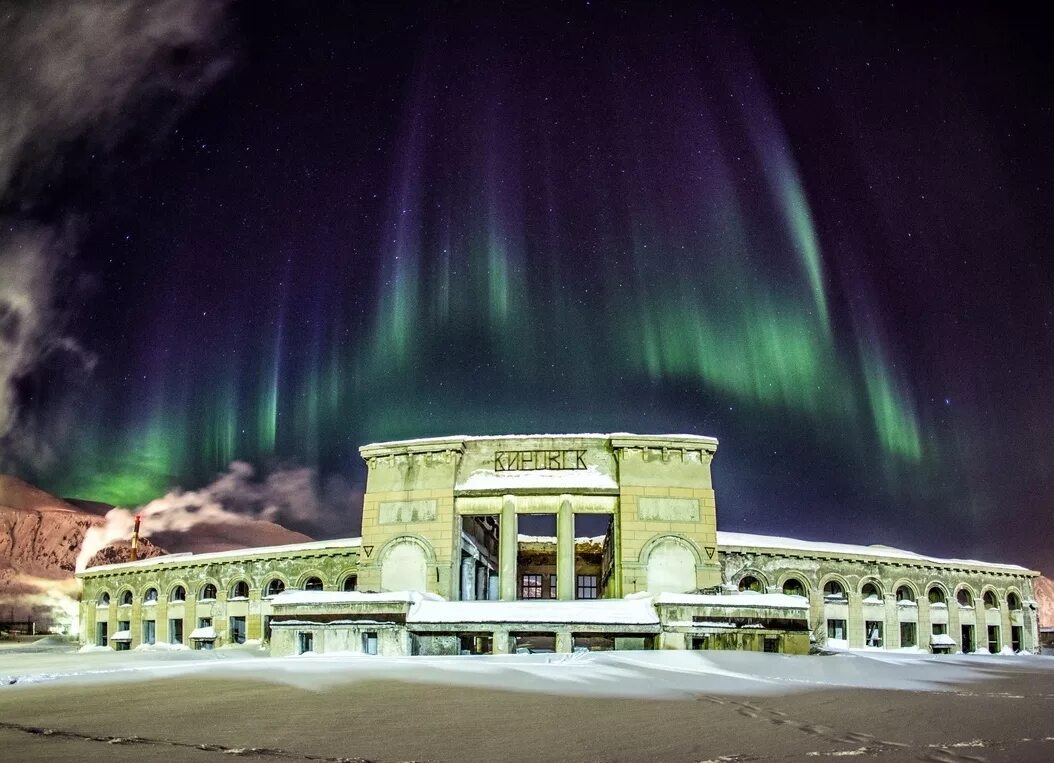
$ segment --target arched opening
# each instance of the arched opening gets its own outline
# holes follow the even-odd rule
[[[917,598],[913,589],[907,585],[901,585],[896,590],[896,600],[899,602],[915,602]]]
[[[665,537],[652,547],[648,556],[646,572],[647,590],[652,593],[670,592],[681,593],[696,590],[696,556],[683,540],[673,537]]]
[[[217,588],[214,584],[208,583],[202,587],[199,598],[202,600],[214,600],[217,595]]]
[[[307,591],[319,591],[323,590],[323,583],[321,579],[313,576],[309,578],[304,582],[303,589]]]
[[[156,588],[152,587],[147,589],[144,595],[144,603],[153,603],[157,602],[158,598],[158,592]]]
[[[881,601],[881,592],[877,584],[873,582],[866,582],[861,589],[861,595],[864,601],[874,602]]]
[[[959,606],[966,608],[973,607],[974,603],[973,597],[969,590],[961,587],[956,594],[956,599]]]
[[[410,539],[401,539],[393,542],[387,549],[381,565],[381,588],[386,591],[426,591],[426,580],[427,560],[425,551],[419,543]]]
[[[186,591],[185,587],[181,585],[177,585],[172,591],[170,597],[170,602],[184,602],[186,599]]]
[[[100,595],[98,601],[98,606],[109,606],[111,599],[110,593],[104,591]]]
[[[844,586],[837,580],[830,580],[825,583],[823,591],[825,599],[832,600],[845,600],[846,598]]]
[[[1018,595],[1013,592],[1007,593],[1007,602],[1009,610],[1021,610],[1021,601]]]
[[[343,591],[348,592],[357,590],[357,575],[348,575],[344,580],[342,586]]]
[[[125,606],[131,605],[133,602],[133,595],[131,589],[126,589],[121,593],[119,601],[120,605]]]
[[[743,592],[747,591],[759,593],[763,592],[763,587],[761,581],[757,578],[748,574],[742,578],[739,583],[739,590]]]
[[[235,599],[248,598],[249,594],[249,584],[245,581],[238,581],[231,587],[230,598]]]
[[[992,609],[997,609],[999,605],[994,591],[990,590],[985,590],[983,597],[983,601],[985,608]]]
[[[785,595],[802,596],[806,596],[806,588],[804,582],[797,578],[791,577],[784,582],[782,590]]]
[[[268,583],[265,589],[265,595],[270,597],[282,593],[285,589],[285,582],[279,578],[273,578]]]
[[[946,596],[944,590],[938,586],[932,586],[928,591],[927,596],[930,604],[946,604]]]

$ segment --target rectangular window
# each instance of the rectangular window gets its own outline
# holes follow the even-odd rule
[[[270,641],[272,633],[271,623],[272,621],[272,615],[265,615],[263,618],[263,640]]]
[[[775,637],[765,636],[763,644],[763,651],[767,653],[779,653],[779,638]]]
[[[1022,642],[1023,630],[1022,626],[1011,626],[1011,645],[1014,651],[1018,652],[1022,651]]]
[[[169,642],[173,644],[182,644],[184,639],[183,618],[175,618],[169,620]]]
[[[557,580],[557,574],[551,574],[548,576],[549,594],[549,599],[556,599],[558,595]]]
[[[378,632],[367,632],[363,634],[363,649],[364,653],[372,655],[378,654]]]
[[[212,617],[198,617],[198,628],[205,628],[212,626]]]
[[[156,641],[156,620],[143,620],[143,636],[142,641],[143,643],[153,645]]]
[[[246,620],[245,616],[230,616],[229,639],[231,643],[243,644],[246,640]]]
[[[827,638],[835,640],[846,640],[846,620],[842,619],[827,619]]]
[[[902,622],[900,625],[900,647],[909,647],[917,645],[917,636],[916,623],[912,622]]]
[[[123,639],[121,640],[115,640],[116,650],[130,650],[130,639]],[[130,632],[130,621],[126,620],[118,621],[118,632]]]
[[[108,622],[98,622],[96,625],[96,645],[101,646],[108,646]]]
[[[990,625],[987,627],[988,639],[988,648],[990,653],[995,654],[999,652],[1001,648],[1000,639],[999,626]]]
[[[941,623],[934,623],[932,626],[932,631],[933,635],[947,635],[947,624]]]
[[[882,647],[883,643],[883,623],[880,621],[865,621],[865,642],[868,647]]]
[[[974,640],[974,625],[961,625],[961,635],[962,651],[965,653],[971,653],[975,651],[976,647]]]
[[[538,599],[542,598],[542,574],[536,574],[526,573],[521,576],[521,586],[520,599]]]
[[[313,632],[298,632],[298,654],[303,654],[309,652],[313,652]]]
[[[597,599],[597,576],[593,575],[577,575],[576,599]]]

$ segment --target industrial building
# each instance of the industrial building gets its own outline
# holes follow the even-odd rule
[[[710,469],[718,441],[697,435],[636,435],[626,433],[434,438],[372,444],[359,448],[368,468],[361,537],[205,554],[180,554],[91,568],[78,574],[82,584],[81,631],[84,642],[123,649],[163,642],[204,649],[256,640],[269,643],[272,655],[342,651],[390,655],[622,649],[738,649],[805,654],[812,648],[914,649],[937,652],[1033,652],[1040,647],[1032,571],[1015,565],[930,557],[884,546],[858,546],[719,531]]]

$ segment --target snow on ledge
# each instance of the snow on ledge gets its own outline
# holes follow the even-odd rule
[[[193,640],[215,640],[217,637],[217,632],[213,626],[195,628],[188,637]]]
[[[611,476],[603,473],[593,464],[586,469],[540,469],[524,471],[508,471],[496,472],[492,469],[482,469],[474,471],[464,480],[455,485],[457,490],[484,490],[572,488],[618,491],[618,482]]]
[[[424,599],[416,603],[408,615],[407,621],[418,623],[487,622],[544,623],[582,623],[640,625],[659,625],[659,620],[649,598],[632,599],[607,599],[564,601],[554,600],[486,601],[440,601]]]
[[[346,604],[383,603],[412,603],[423,600],[444,601],[442,597],[435,594],[410,591],[387,592],[379,593],[355,591],[321,591],[287,590],[270,598],[272,606]]]
[[[661,593],[656,595],[654,599],[656,604],[665,605],[683,605],[706,606],[735,607],[757,607],[795,609],[808,609],[809,603],[807,597],[783,594],[746,592],[734,594],[693,594]]]

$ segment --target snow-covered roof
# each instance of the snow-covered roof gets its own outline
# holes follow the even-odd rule
[[[553,489],[557,488],[618,491],[618,484],[614,477],[603,473],[593,464],[584,469],[540,469],[524,471],[506,471],[496,472],[492,469],[480,469],[474,471],[456,485],[458,491],[476,490],[537,489]]]
[[[270,599],[272,606],[380,603],[411,603],[424,599],[429,599],[441,601],[444,599],[434,594],[406,591],[377,593],[354,591],[317,591],[287,590],[274,596]]]
[[[215,640],[217,637],[217,633],[214,627],[210,626],[195,628],[190,634],[190,639],[195,640]]]
[[[957,646],[954,640],[949,634],[932,634],[930,641],[931,645],[936,646]]]
[[[601,599],[584,601],[532,600],[510,601],[439,601],[423,599],[415,604],[408,614],[407,621],[418,623],[489,622],[544,623],[576,623],[657,625],[659,620],[649,598],[633,599]]]
[[[810,606],[807,597],[793,595],[769,593],[742,592],[734,594],[709,594],[663,593],[657,594],[654,598],[655,604],[733,607],[758,607],[803,610]]]
[[[375,449],[420,445],[441,444],[451,441],[482,441],[505,440],[546,439],[625,439],[697,441],[701,443],[716,445],[718,441],[713,437],[695,434],[639,434],[624,432],[612,432],[610,433],[556,433],[481,435],[452,435],[370,443],[360,447],[360,452]]]
[[[111,641],[131,641],[131,631],[126,629],[117,631],[110,636]]]
[[[78,576],[108,571],[132,569],[174,563],[198,563],[274,553],[284,553],[314,550],[356,548],[361,546],[361,537],[325,540],[275,546],[240,548],[217,552],[211,552],[196,554],[191,552],[165,555],[129,562],[117,563],[90,567],[78,573]]]
[[[825,553],[843,556],[865,556],[946,565],[969,566],[979,566],[1017,571],[1030,572],[1027,568],[1016,565],[972,560],[942,558],[923,555],[915,552],[879,545],[868,546],[838,543],[811,541],[782,537],[723,531],[717,530],[717,545],[722,548],[732,547],[765,548],[795,551],[806,553]]]

